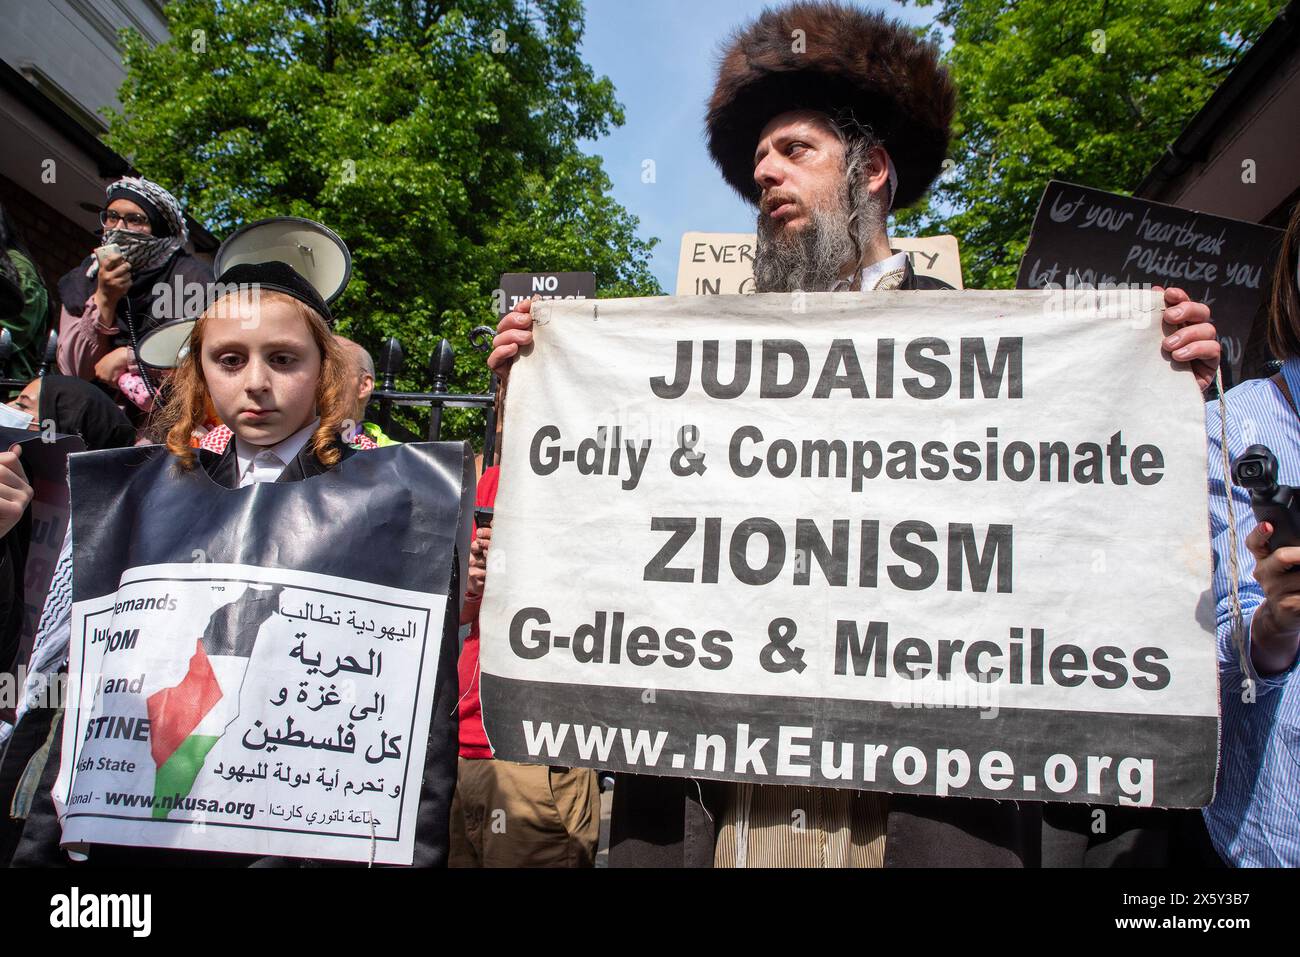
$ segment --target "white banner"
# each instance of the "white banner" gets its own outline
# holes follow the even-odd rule
[[[77,692],[64,721],[63,764],[54,794],[63,814],[63,843],[89,842],[410,864],[446,597],[297,571],[201,562],[137,567],[126,572],[117,593],[74,604],[69,676]]]
[[[625,300],[537,305],[535,347],[514,366],[482,626],[482,688],[487,731],[498,758],[709,778],[1013,799],[1196,807],[1211,798],[1217,743],[1217,702],[1202,400],[1192,376],[1160,355],[1159,294],[1142,293],[1069,303],[1038,293],[965,291]]]

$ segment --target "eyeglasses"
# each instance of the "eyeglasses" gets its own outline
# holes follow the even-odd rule
[[[147,216],[136,213],[121,214],[113,210],[100,210],[99,218],[102,225],[109,228],[115,228],[124,222],[130,228],[137,229],[149,225],[149,220]]]

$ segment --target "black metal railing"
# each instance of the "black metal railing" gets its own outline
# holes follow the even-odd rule
[[[486,417],[483,452],[485,468],[495,463],[496,449],[496,400],[499,379],[493,373],[488,393],[482,394],[464,394],[447,391],[454,370],[455,352],[448,340],[442,339],[430,359],[429,367],[432,389],[428,392],[405,392],[396,390],[396,379],[404,364],[404,352],[398,339],[389,338],[380,352],[377,373],[380,387],[373,392],[368,410],[376,410],[374,419],[387,434],[401,441],[420,441],[420,437],[394,420],[392,412],[397,407],[428,407],[430,412],[426,438],[434,442],[440,438],[443,408],[481,408],[486,410]],[[13,377],[11,367],[16,352],[11,331],[0,328],[0,390],[4,390],[6,400],[11,399],[27,385],[28,379]],[[51,330],[36,377],[42,377],[50,371],[57,371],[58,332]],[[477,351],[487,353],[496,330],[486,326],[478,326],[470,334],[470,345]]]
[[[4,391],[6,400],[11,399],[27,385],[29,379],[14,378],[12,372],[12,364],[16,350],[10,330],[0,328],[0,390]],[[41,363],[35,377],[43,377],[49,370],[57,371],[57,352],[58,338],[57,331],[51,330],[48,335]]]
[[[482,467],[486,468],[494,464],[496,451],[496,401],[499,384],[495,372],[491,377],[489,391],[483,395],[448,392],[448,385],[454,370],[455,350],[447,339],[441,339],[429,360],[428,370],[432,386],[430,392],[405,392],[396,390],[396,379],[404,364],[404,352],[399,340],[390,337],[380,350],[376,372],[379,386],[372,394],[368,410],[374,410],[374,420],[386,434],[401,441],[417,441],[421,438],[394,420],[393,409],[399,407],[428,407],[430,414],[426,439],[434,442],[440,438],[443,408],[484,408],[486,412]],[[489,352],[495,330],[487,326],[478,326],[470,332],[470,345],[479,352]]]

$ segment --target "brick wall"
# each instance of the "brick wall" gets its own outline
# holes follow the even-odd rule
[[[95,223],[95,215],[87,212],[83,223],[73,222],[5,177],[0,176],[0,199],[30,250],[50,295],[53,318],[58,316],[57,284],[60,277],[87,257],[98,242],[98,234],[88,228]]]

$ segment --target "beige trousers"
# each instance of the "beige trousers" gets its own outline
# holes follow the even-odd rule
[[[449,867],[565,868],[593,866],[599,838],[600,801],[596,773],[589,769],[558,769],[490,759],[474,760],[459,758],[457,786],[451,810]]]

